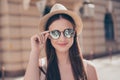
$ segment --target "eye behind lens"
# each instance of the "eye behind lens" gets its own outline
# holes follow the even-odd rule
[[[74,30],[72,29],[66,29],[64,32],[64,36],[68,38],[70,38],[74,36]]]
[[[53,30],[55,31],[51,31],[50,34],[51,38],[56,39],[58,39],[60,36],[60,32],[57,30]]]

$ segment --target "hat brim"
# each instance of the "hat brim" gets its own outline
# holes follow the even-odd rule
[[[71,16],[74,21],[76,26],[75,30],[77,31],[77,35],[79,35],[82,31],[83,26],[80,16],[79,16],[75,13],[71,11],[67,10],[58,10],[60,11],[55,11],[47,14],[40,19],[40,23],[39,28],[40,32],[41,32],[45,31],[45,27],[47,22],[50,17],[56,14],[62,14],[60,13],[66,14],[70,16]]]

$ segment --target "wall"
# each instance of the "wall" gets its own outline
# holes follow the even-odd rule
[[[30,37],[34,34],[38,32],[38,27],[40,16],[40,14],[36,7],[34,3],[31,3],[30,8],[27,10],[25,10],[23,9],[22,0],[0,0],[0,58],[0,65],[5,67],[5,75],[8,76],[12,76],[19,75],[23,74],[24,69],[25,71],[26,65],[28,61],[30,50]]]

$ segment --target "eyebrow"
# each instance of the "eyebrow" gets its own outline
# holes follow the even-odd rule
[[[62,32],[67,29],[73,29],[74,31],[74,28],[67,28],[62,31],[58,30],[59,29],[50,30],[49,32],[57,30],[58,31]]]

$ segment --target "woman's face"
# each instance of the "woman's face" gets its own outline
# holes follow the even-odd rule
[[[50,38],[51,39],[51,43],[55,49],[56,51],[61,52],[68,52],[69,48],[72,46],[73,42],[74,38],[73,40],[74,37],[68,38],[64,36],[63,32],[64,30],[69,28],[72,29],[73,29],[73,25],[67,20],[63,18],[59,19],[53,22],[49,27],[49,31],[57,30],[61,32],[61,34],[59,38],[58,39],[54,39]]]

